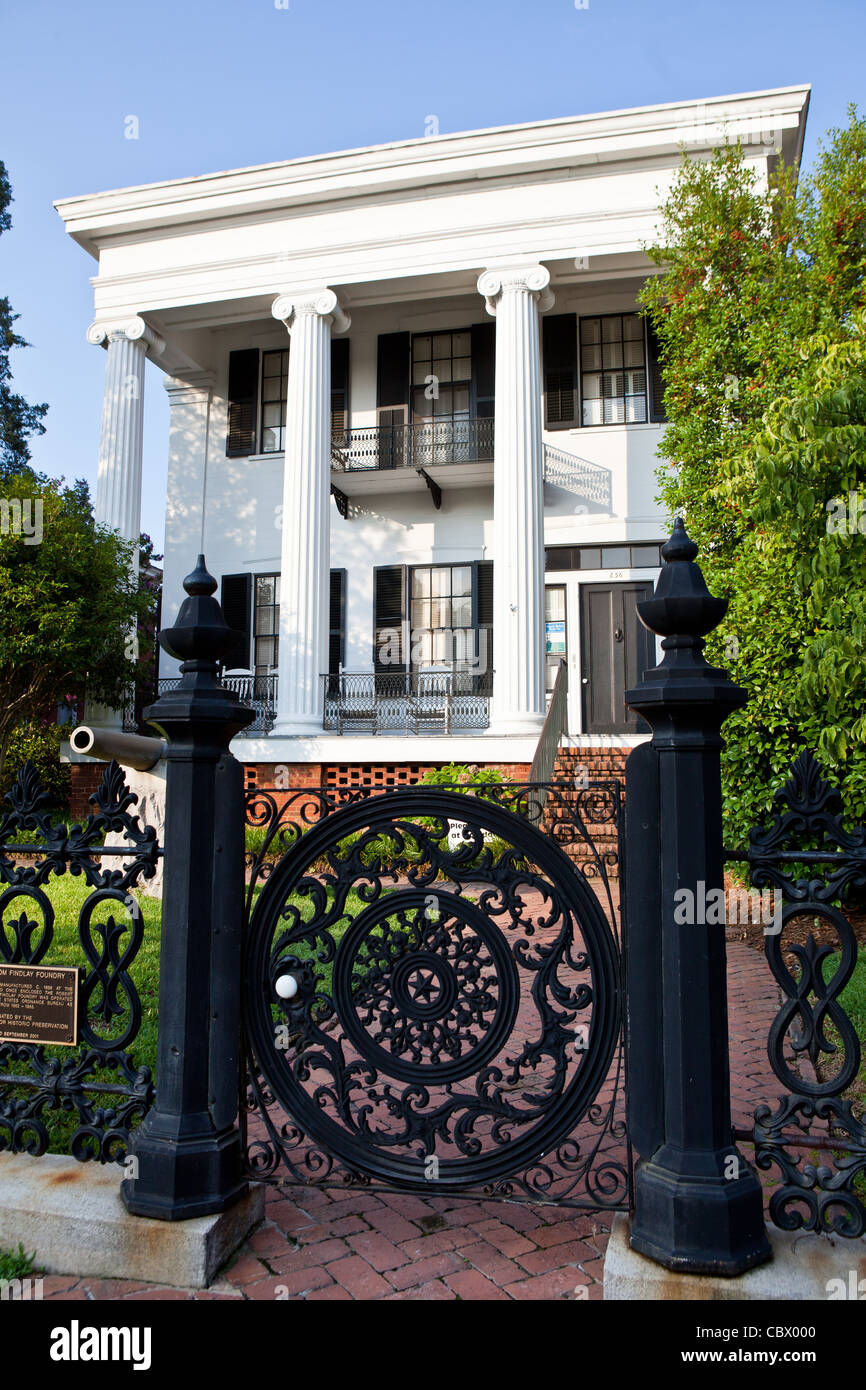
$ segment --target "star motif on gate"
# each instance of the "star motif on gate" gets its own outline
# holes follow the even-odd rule
[[[437,979],[433,971],[419,968],[412,973],[407,982],[413,1002],[431,1004],[440,994],[440,987]]]

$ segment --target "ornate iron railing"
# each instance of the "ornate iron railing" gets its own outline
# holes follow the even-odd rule
[[[403,468],[422,469],[434,466],[493,460],[494,424],[492,417],[461,420],[446,420],[396,425],[351,428],[333,437],[331,448],[331,468],[344,472]]]
[[[582,497],[602,511],[610,511],[612,504],[611,471],[598,464],[544,443],[544,481]]]
[[[80,1046],[54,1047],[14,1041],[0,1041],[0,1150],[42,1155],[54,1139],[80,1161],[125,1163],[131,1131],[154,1102],[151,1069],[137,1064],[130,1052],[142,1024],[142,1002],[132,971],[144,938],[144,918],[132,888],[155,875],[161,851],[153,828],[142,824],[131,809],[137,799],[127,788],[122,770],[114,761],[107,766],[98,789],[90,799],[95,808],[82,825],[53,821],[35,769],[26,763],[6,799],[10,808],[0,818],[0,882],[6,885],[0,896],[0,960],[8,965],[82,965],[79,999]],[[93,889],[79,909],[75,943],[67,932],[57,959],[50,956],[52,946],[59,946],[55,907],[44,888],[50,877],[68,874],[83,879]],[[75,1117],[71,1134],[58,1136],[50,1117]]]
[[[223,675],[222,684],[233,692],[247,705],[256,710],[256,719],[245,731],[245,735],[256,734],[268,734],[272,729],[276,716],[277,685],[278,677],[274,675]],[[160,695],[180,687],[180,678],[164,678],[159,680],[158,687]]]
[[[789,780],[774,796],[780,811],[769,826],[752,829],[747,850],[727,852],[728,861],[747,863],[754,888],[778,892],[782,900],[764,928],[766,960],[785,998],[768,1034],[768,1062],[787,1094],[757,1108],[752,1130],[735,1129],[735,1138],[755,1144],[755,1164],[764,1171],[777,1166],[782,1178],[770,1196],[769,1215],[784,1230],[806,1229],[857,1238],[866,1232],[866,1127],[863,1103],[842,1096],[860,1076],[861,1048],[857,1032],[838,999],[853,974],[859,949],[853,926],[840,906],[852,888],[866,886],[866,826],[848,832],[842,827],[842,795],[823,779],[821,767],[807,749],[793,763]],[[822,923],[838,944],[817,943],[815,935]],[[828,979],[829,958],[839,957]]]
[[[552,1202],[604,1211],[627,1210],[631,1200],[631,1155],[624,1124],[623,1063],[618,980],[619,922],[612,881],[618,854],[597,844],[597,827],[619,823],[619,785],[496,784],[400,787],[251,788],[246,794],[248,909],[244,975],[247,1065],[242,1091],[246,1161],[250,1176],[273,1183],[451,1192],[514,1201]],[[533,1148],[542,1125],[546,1136],[540,1156]]]
[[[374,734],[447,734],[487,728],[489,721],[489,708],[493,673],[489,671],[420,669],[407,672],[340,673],[323,677],[325,729],[335,733],[362,732]]]

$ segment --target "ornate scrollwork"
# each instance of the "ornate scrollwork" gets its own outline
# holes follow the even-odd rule
[[[85,964],[79,998],[81,1046],[68,1052],[31,1044],[0,1042],[0,1148],[39,1156],[49,1148],[52,1135],[46,1117],[53,1112],[74,1114],[78,1123],[68,1139],[69,1152],[80,1161],[124,1162],[131,1128],[147,1113],[154,1099],[150,1068],[138,1066],[127,1050],[137,1037],[142,1019],[141,1001],[130,972],[143,941],[144,924],[140,906],[129,890],[139,879],[153,877],[160,850],[153,827],[143,826],[131,809],[138,799],[128,790],[121,767],[111,762],[91,800],[95,808],[83,825],[54,824],[34,767],[26,763],[6,798],[11,808],[0,820],[0,881],[8,885],[0,895],[0,957],[9,964],[37,964],[45,959],[55,937],[55,912],[44,886],[52,874],[81,875],[94,890],[80,908],[76,934]],[[15,843],[21,831],[35,832],[41,843]],[[110,848],[102,842],[106,834],[122,836],[125,843]],[[122,867],[103,869],[100,858],[112,854]]]
[[[866,1172],[866,1126],[853,1113],[851,1102],[832,1097],[816,1098],[790,1094],[779,1101],[775,1112],[767,1104],[756,1109],[754,1133],[756,1165],[765,1171],[775,1164],[781,1171],[783,1184],[773,1189],[770,1199],[770,1216],[777,1226],[786,1230],[806,1229],[855,1238],[866,1234],[866,1205],[853,1187],[855,1177]],[[817,1149],[819,1142],[812,1130],[812,1121],[826,1122],[828,1135],[820,1141],[820,1148],[834,1159],[833,1164],[800,1161],[802,1156],[791,1152],[796,1148]],[[790,1126],[802,1131],[801,1135],[790,1135]]]
[[[752,829],[746,854],[729,856],[748,861],[754,886],[775,888],[785,905],[765,937],[765,956],[785,998],[770,1028],[767,1052],[774,1073],[791,1093],[781,1098],[773,1111],[767,1103],[756,1109],[753,1137],[756,1164],[763,1169],[777,1165],[784,1181],[772,1191],[769,1207],[771,1219],[784,1230],[808,1229],[858,1237],[866,1231],[866,1208],[853,1186],[855,1176],[866,1171],[866,1127],[842,1094],[858,1076],[861,1059],[860,1040],[839,999],[855,969],[858,951],[856,935],[846,915],[835,903],[854,887],[866,884],[866,826],[848,832],[842,825],[842,794],[827,782],[811,751],[803,750],[792,765],[790,777],[774,798],[781,808],[769,826]],[[812,928],[802,941],[793,939],[792,926],[809,920],[832,928],[838,944],[819,943]],[[834,1165],[802,1161],[800,1150],[819,1149],[834,1156]],[[826,1058],[838,1058],[836,1070],[828,1076]],[[813,1133],[813,1121],[826,1124],[826,1134]],[[833,955],[840,957],[828,979],[828,962]],[[800,1057],[809,1059],[811,1071],[796,1064]],[[823,872],[805,877],[812,868]]]
[[[473,795],[429,787],[370,794],[358,789],[250,793],[247,821],[265,828],[264,847],[250,866],[250,882],[265,880],[251,916],[245,964],[246,1033],[251,1052],[246,1094],[248,1171],[260,1177],[331,1183],[357,1179],[429,1191],[477,1188],[485,1194],[617,1206],[628,1199],[629,1171],[615,1082],[602,1107],[595,1099],[616,1055],[619,1038],[616,944],[597,899],[546,828],[558,795],[574,820],[574,790],[493,784]],[[262,861],[280,836],[290,848],[265,876]],[[589,1177],[600,1154],[605,1170]]]

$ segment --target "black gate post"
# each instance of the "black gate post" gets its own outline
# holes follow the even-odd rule
[[[724,887],[720,759],[722,722],[748,696],[703,657],[704,638],[723,618],[728,601],[712,597],[694,560],[698,551],[677,518],[672,537],[661,550],[666,563],[651,598],[637,604],[642,623],[663,638],[664,657],[625,698],[652,726],[652,742],[635,750],[629,760],[626,789],[628,944],[627,958],[629,1114],[633,1141],[641,1156],[635,1175],[635,1206],[631,1229],[631,1246],[671,1270],[736,1275],[770,1258],[759,1179],[733,1146],[731,1119],[725,924],[707,924],[702,906],[713,889]]]
[[[167,739],[165,854],[160,966],[158,1064],[155,1104],[135,1133],[131,1147],[138,1173],[122,1183],[122,1197],[130,1213],[167,1220],[180,1220],[222,1211],[244,1194],[237,1112],[240,1029],[239,1014],[244,828],[242,769],[228,750],[230,739],[256,716],[218,681],[218,659],[229,650],[234,637],[213,594],[217,586],[199,555],[195,571],[184,580],[185,598],[174,627],[159,633],[160,645],[182,662],[180,686],[149,707],[145,716]]]

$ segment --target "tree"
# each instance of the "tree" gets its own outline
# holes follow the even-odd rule
[[[26,466],[17,476],[9,475],[4,482],[5,498],[0,501],[0,780],[9,781],[3,770],[12,737],[23,727],[53,724],[58,704],[86,689],[90,697],[109,706],[121,704],[134,676],[135,644],[128,635],[152,616],[153,595],[139,584],[132,567],[135,546],[94,523],[87,484],[80,480],[69,488],[59,481],[36,477]]]
[[[42,420],[48,409],[47,404],[31,405],[11,388],[12,374],[9,359],[10,349],[29,346],[12,328],[19,316],[13,312],[8,299],[3,297],[0,301],[0,480],[5,480],[6,475],[15,475],[30,459],[28,440],[32,435],[45,432]],[[11,218],[8,208],[13,198],[5,164],[0,160],[0,235],[11,228]]]
[[[847,128],[831,132],[812,173],[797,185],[794,171],[782,168],[765,188],[738,145],[724,145],[708,162],[686,158],[663,209],[663,237],[650,253],[665,272],[647,282],[641,300],[659,335],[669,424],[661,446],[660,492],[671,514],[684,513],[712,590],[731,599],[725,623],[707,642],[708,658],[727,667],[752,698],[726,722],[723,768],[728,833],[739,840],[771,809],[772,797],[799,745],[813,746],[831,777],[844,781],[848,808],[856,818],[866,814],[866,686],[862,663],[866,582],[866,538],[859,527],[828,531],[833,503],[866,487],[866,356],[863,345],[866,292],[866,124],[852,108]]]

